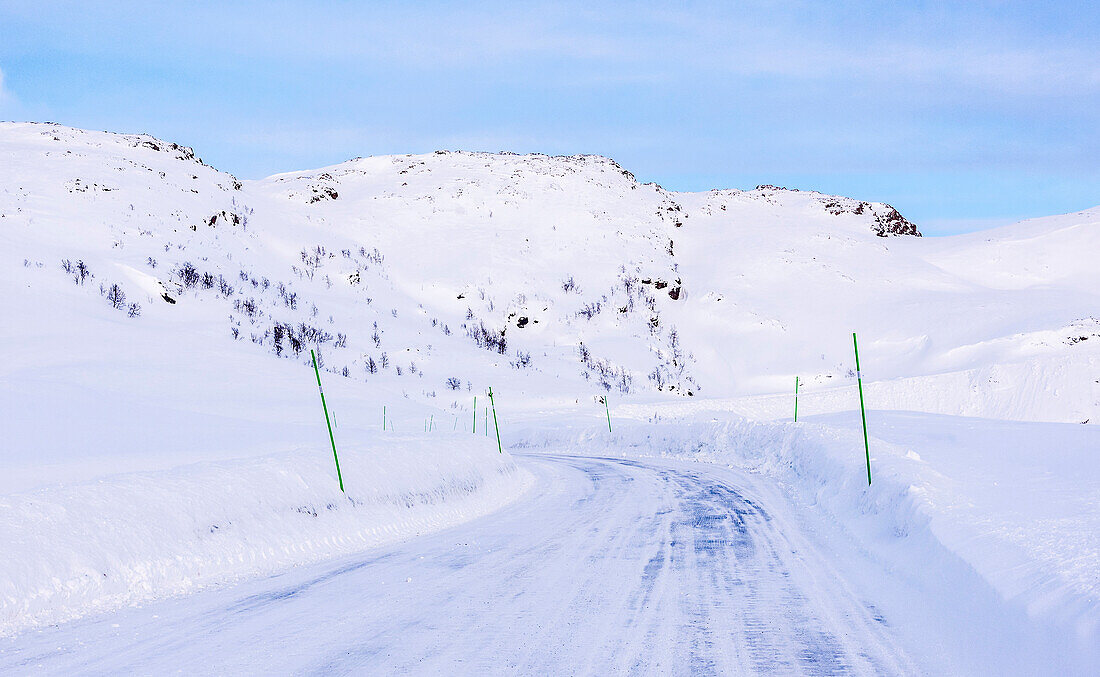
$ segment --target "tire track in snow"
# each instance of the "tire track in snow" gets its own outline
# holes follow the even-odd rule
[[[535,490],[512,507],[451,530],[322,565],[4,640],[0,645],[0,671],[23,671],[40,665],[46,673],[185,672],[193,673],[554,674],[910,674],[916,671],[883,624],[804,539],[781,528],[771,512],[746,493],[752,479],[718,468],[683,462],[552,455],[519,456],[540,480]]]

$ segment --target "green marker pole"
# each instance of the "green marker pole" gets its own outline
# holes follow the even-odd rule
[[[797,422],[798,406],[799,382],[799,377],[796,375],[795,394],[794,417],[794,422]]]
[[[603,398],[605,406],[605,411],[607,415],[607,420],[610,434],[612,431],[611,421],[609,412],[608,403],[608,397],[604,394]]]
[[[329,433],[331,446],[332,446],[339,484],[341,491],[346,493],[344,489],[335,443],[324,394],[314,351],[311,348],[311,355],[323,408],[325,415],[327,428]]]
[[[428,427],[428,432],[432,432],[432,431],[434,427],[434,414],[431,414],[430,417]]]
[[[384,404],[383,411],[383,428],[382,426],[383,433],[386,429],[386,407]]]
[[[855,333],[853,331],[853,344],[855,353],[857,381],[859,392],[863,432],[865,443],[865,452],[868,484],[871,485],[871,469],[869,455],[869,445],[866,420],[864,400],[858,354],[858,346]]]
[[[477,398],[474,395],[473,408],[473,434],[476,434],[476,402]]]
[[[494,426],[496,433],[498,444],[498,452],[502,454],[502,447],[499,432],[499,428],[496,410],[495,409],[495,402],[491,386],[488,390],[488,395],[490,399],[492,410],[493,410]]]

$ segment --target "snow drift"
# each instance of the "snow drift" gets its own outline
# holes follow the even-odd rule
[[[493,511],[521,495],[531,477],[486,439],[444,434],[430,439],[394,435],[374,444],[342,449],[341,463],[347,494],[339,491],[331,455],[323,447],[275,456],[189,465],[167,470],[108,476],[94,482],[57,486],[0,497],[0,541],[6,554],[0,569],[0,635],[248,577],[280,572],[290,567],[393,542],[450,526]]]

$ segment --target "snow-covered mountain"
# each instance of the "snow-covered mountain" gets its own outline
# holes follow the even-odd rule
[[[356,553],[485,516],[533,492],[552,496],[540,453],[675,458],[735,468],[768,499],[770,513],[844,532],[830,547],[837,562],[867,555],[882,569],[886,594],[863,590],[932,656],[942,652],[935,633],[957,634],[968,656],[974,628],[992,627],[974,672],[1001,664],[1020,671],[1060,656],[1071,669],[1095,663],[1099,626],[1095,427],[1065,424],[1100,421],[1100,207],[957,237],[928,238],[889,205],[762,185],[754,189],[682,193],[643,183],[609,158],[452,152],[357,159],[330,167],[245,182],[204,164],[191,149],[147,136],[84,131],[51,124],[1,123],[0,133],[0,406],[5,437],[0,449],[0,545],[13,555],[0,564],[0,635]],[[310,359],[317,352],[344,473],[338,484]],[[858,332],[871,452],[860,433],[851,332]],[[799,424],[790,423],[795,376],[802,382]],[[25,660],[17,637],[6,665]],[[875,469],[874,486],[867,485],[864,453]],[[503,453],[490,433],[500,423]]]
[[[149,331],[236,355],[308,362],[310,347],[318,349],[325,369],[358,382],[386,384],[415,399],[446,405],[451,390],[479,392],[492,383],[537,398],[573,399],[597,393],[723,397],[786,391],[797,374],[810,389],[853,378],[850,332],[861,333],[865,373],[875,380],[966,374],[967,387],[987,394],[997,414],[1058,420],[1095,419],[1100,401],[1090,370],[1100,350],[1100,277],[1090,252],[1100,251],[1100,208],[973,235],[928,239],[889,205],[768,186],[685,194],[642,183],[609,158],[451,152],[356,159],[330,167],[244,182],[206,165],[188,148],[146,136],[90,132],[49,124],[4,124],[0,129],[0,151],[6,178],[0,197],[6,264],[1,280],[18,326],[29,332],[63,333],[71,312],[94,316],[119,333]],[[103,356],[100,342],[86,336],[61,352],[116,364],[126,356]],[[1010,388],[1011,403],[994,394]]]

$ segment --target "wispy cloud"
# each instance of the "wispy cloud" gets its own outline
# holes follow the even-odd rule
[[[680,188],[788,183],[889,200],[909,215],[911,204],[938,218],[998,217],[1032,210],[1063,211],[1097,202],[1095,158],[1100,151],[1100,52],[1095,48],[1100,12],[1081,0],[1063,4],[1004,0],[904,2],[782,0],[687,0],[674,4],[579,0],[535,4],[497,0],[348,3],[198,2],[163,6],[153,15],[137,0],[97,3],[67,0],[45,15],[35,5],[0,2],[0,59],[21,100],[0,89],[0,117],[27,116],[98,128],[154,131],[202,149],[207,160],[247,177],[339,162],[350,156],[452,148],[610,154],[640,176]]]
[[[0,113],[4,113],[8,108],[10,102],[14,99],[7,90],[5,86],[5,79],[3,70],[0,68]]]
[[[801,79],[814,79],[840,76],[849,81],[910,86],[935,87],[942,96],[945,87],[1011,96],[1038,97],[1091,94],[1100,93],[1100,55],[1093,50],[1059,47],[1011,47],[977,44],[944,46],[872,42],[852,46],[833,43],[801,44],[780,52],[770,51],[767,58],[739,58],[729,69],[744,75],[770,75]]]

